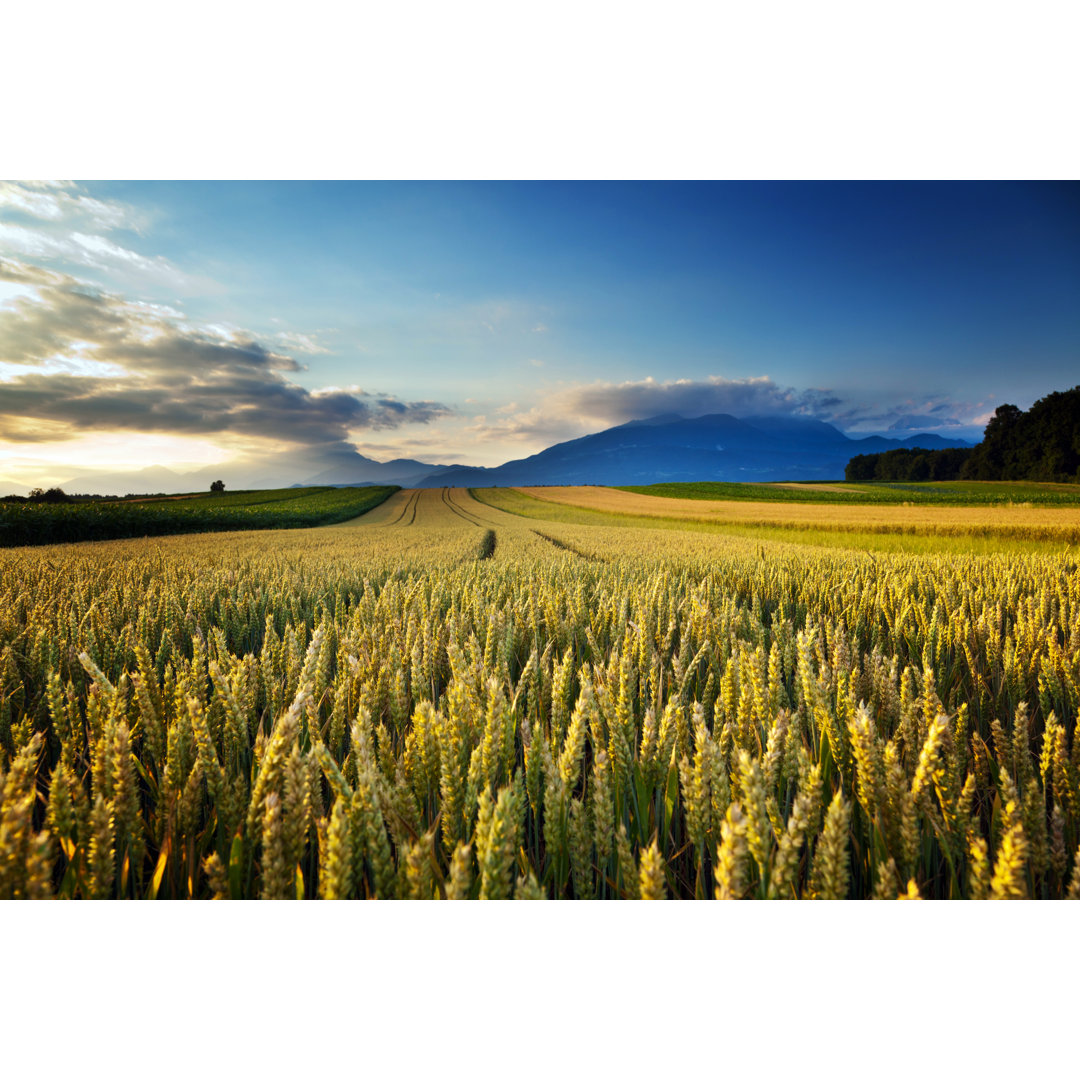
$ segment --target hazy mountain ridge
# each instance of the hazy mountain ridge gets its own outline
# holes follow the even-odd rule
[[[178,472],[159,465],[127,472],[89,473],[78,475],[60,485],[67,493],[121,495],[129,493],[176,493],[208,490],[211,483],[218,479],[224,480],[227,490],[269,489],[296,486],[353,486],[394,485],[410,487],[437,476],[440,471],[455,467],[404,459],[380,462],[357,453],[346,456],[331,466],[309,460],[302,454],[284,453],[271,456],[253,464],[243,462],[209,466],[188,472]]]

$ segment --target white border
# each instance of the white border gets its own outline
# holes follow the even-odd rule
[[[352,903],[132,904],[98,903],[0,905],[5,941],[0,1013],[5,1019],[5,1064],[20,1066],[9,1075],[67,1076],[105,1063],[170,1077],[292,1076],[338,1068],[394,1075],[585,1075],[682,1076],[698,1070],[769,1077],[863,1073],[877,1077],[1034,1074],[1066,1057],[1075,1006],[1070,988],[1080,958],[1074,905],[1066,903],[686,903],[680,904]]]
[[[192,1],[167,7],[105,1],[7,7],[0,42],[5,102],[0,140],[0,174],[6,177],[631,178],[1074,178],[1077,171],[1075,6],[1064,2],[708,3],[496,3],[296,4]],[[1080,959],[1072,905],[492,905],[2,905],[4,1071],[52,1077],[112,1066],[170,1076],[296,1075],[302,1071],[541,1075],[624,1072],[653,1077],[739,1070],[765,1077],[865,1071],[880,1076],[1029,1072],[1050,1066],[1069,1044],[1072,976]]]
[[[1080,158],[1075,131],[1077,8],[1064,0],[878,0],[772,0],[768,2],[600,0],[397,0],[395,4],[310,0],[301,6],[276,0],[189,0],[184,5],[150,6],[139,0],[63,1],[5,7],[0,47],[5,103],[0,151],[0,176],[72,175],[78,178],[520,178],[1074,178]]]

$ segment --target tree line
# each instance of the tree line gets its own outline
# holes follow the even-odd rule
[[[1011,404],[1000,405],[985,428],[983,442],[972,448],[951,448],[939,450],[899,449],[852,457],[845,469],[845,480],[858,482],[885,481],[1001,480],[1014,481],[1080,482],[1080,385],[1066,391],[1054,392],[1035,402],[1026,412]]]

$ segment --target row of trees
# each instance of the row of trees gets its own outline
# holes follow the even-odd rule
[[[0,501],[14,503],[46,503],[50,504],[65,503],[73,501],[73,497],[64,492],[62,488],[56,487],[45,490],[39,487],[31,490],[27,496],[22,496],[14,494],[5,496]]]
[[[914,450],[901,449],[872,455],[858,455],[850,460],[845,470],[845,479],[853,481],[994,480],[1064,482],[1080,482],[1080,385],[1070,390],[1052,393],[1036,402],[1026,412],[1011,404],[1000,405],[985,429],[983,442],[970,449]]]
[[[973,452],[972,449],[951,448],[934,451],[919,449],[896,449],[877,454],[857,455],[851,459],[845,469],[845,480],[859,482],[882,481],[933,481],[956,480],[961,478],[961,471]]]

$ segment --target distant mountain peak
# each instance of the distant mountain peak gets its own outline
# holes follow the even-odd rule
[[[648,427],[664,425],[678,422],[686,419],[682,415],[675,413],[666,413],[646,418],[636,419],[628,421],[617,426],[621,428],[644,427]]]
[[[759,415],[744,417],[744,422],[760,429],[769,431],[773,436],[781,432],[807,441],[843,443],[851,438],[832,424],[810,417],[788,414],[777,415]]]

